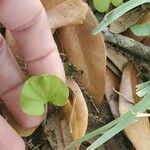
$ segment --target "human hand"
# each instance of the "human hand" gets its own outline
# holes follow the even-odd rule
[[[60,77],[61,79],[65,80],[65,77],[62,63],[50,30],[49,27],[46,14],[40,0],[0,0],[0,21],[7,29],[11,31],[12,34],[16,40],[28,65],[28,68],[32,75],[35,75],[45,73],[54,74]],[[10,51],[4,39],[0,36],[0,69],[1,67],[0,74],[0,97],[8,109],[19,124],[24,127],[29,128],[33,127],[39,124],[42,120],[44,116],[39,116],[37,117],[33,116],[29,116],[25,114],[20,110],[19,103],[20,96],[24,81],[25,81],[25,76],[22,71],[19,67],[14,57]],[[0,145],[2,150],[24,150],[24,144],[22,140],[15,132],[5,121],[1,116],[0,119]]]

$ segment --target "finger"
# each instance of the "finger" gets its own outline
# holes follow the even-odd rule
[[[65,80],[64,72],[62,63],[58,53],[57,48],[52,36],[48,23],[47,17],[43,7],[40,1],[41,0],[0,0],[0,20],[12,33],[16,40],[19,45],[25,59],[28,64],[28,67],[30,71],[33,75],[36,74],[48,73],[57,75],[58,76]],[[11,17],[9,17],[10,15],[11,13]]]
[[[3,150],[25,150],[25,145],[23,141],[19,136],[6,121],[0,116],[0,149]]]
[[[3,101],[18,123],[25,127],[32,127],[40,123],[42,119],[42,116],[36,117],[29,116],[25,114],[20,110],[19,101],[23,84],[25,77],[18,65],[14,57],[10,51],[5,41],[0,34],[0,69],[1,67],[0,76],[0,97]]]

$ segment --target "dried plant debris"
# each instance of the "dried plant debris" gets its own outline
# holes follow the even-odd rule
[[[49,142],[53,150],[64,150],[67,145],[72,141],[72,135],[71,135],[69,127],[66,121],[65,122],[63,115],[62,117],[62,112],[60,111],[61,110],[53,107],[50,107],[49,110],[48,119],[47,117],[46,123],[44,127],[44,131]]]
[[[72,136],[74,140],[79,138],[85,135],[88,124],[88,111],[86,103],[82,93],[78,85],[74,80],[69,77],[67,79],[67,83],[70,88],[70,94],[69,98],[70,102],[65,106],[63,108],[64,115],[69,125],[70,130],[72,134]]]
[[[118,69],[122,72],[125,66],[129,61],[128,58],[119,52],[118,53],[118,49],[117,51],[116,48],[111,45],[107,43],[106,44],[106,48],[107,52],[106,50],[107,56],[115,65],[115,67],[116,65]]]
[[[106,70],[106,80],[105,91],[105,95],[108,103],[110,107],[110,109],[112,113],[115,118],[119,117],[118,101],[118,95],[116,95],[116,94],[113,89],[114,89],[118,90],[119,88],[119,82],[120,82],[117,76],[108,68]]]

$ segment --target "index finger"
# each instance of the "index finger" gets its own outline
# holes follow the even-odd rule
[[[18,43],[25,59],[28,64],[28,67],[31,73],[34,75],[45,73],[54,74],[65,80],[64,72],[62,63],[58,53],[57,48],[55,44],[49,27],[46,14],[40,0],[0,0],[0,21],[6,28],[10,30]],[[2,83],[6,83],[2,86],[1,85],[0,91],[3,88],[6,94],[3,94],[3,97],[0,95],[5,104],[9,110],[14,116],[20,124],[26,127],[32,127],[38,124],[42,120],[42,116],[37,117],[29,116],[25,115],[20,109],[19,104],[19,100],[22,87],[22,83],[20,83],[24,78],[15,61],[11,55],[11,61],[9,55],[5,55],[9,51],[7,45],[2,42],[4,44],[0,44],[0,47],[3,51],[5,58],[3,58],[0,63],[1,66],[5,66],[2,64],[4,59],[7,64],[5,68],[5,72],[0,73],[5,77],[1,79]],[[7,78],[11,77],[12,81],[11,83],[9,80],[2,80]],[[19,82],[19,86],[15,84]],[[19,80],[14,80],[20,77]],[[18,77],[13,78],[14,76]]]
[[[8,29],[12,32],[12,34],[15,38],[19,46],[28,65],[28,67],[30,71],[33,75],[38,74],[47,73],[54,74],[65,80],[64,72],[62,63],[57,50],[57,47],[53,39],[48,23],[47,17],[43,7],[40,1],[41,0],[0,0],[0,22]]]

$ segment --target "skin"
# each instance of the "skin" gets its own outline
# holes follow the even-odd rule
[[[56,75],[65,81],[64,71],[61,59],[60,59],[58,51],[48,24],[48,20],[44,9],[40,1],[41,0],[0,0],[0,21],[7,29],[11,31],[12,34],[16,40],[25,59],[28,65],[28,67],[32,75],[36,75],[44,73],[54,74]],[[25,114],[20,110],[19,103],[20,94],[22,89],[23,84],[25,80],[25,76],[16,61],[5,41],[0,34],[0,69],[1,67],[0,76],[0,97],[8,109],[19,124],[24,127],[29,128],[36,126],[43,120],[43,116],[30,116]],[[4,119],[0,115],[0,143],[1,149],[6,150],[23,150],[25,149],[24,143],[23,141]]]

